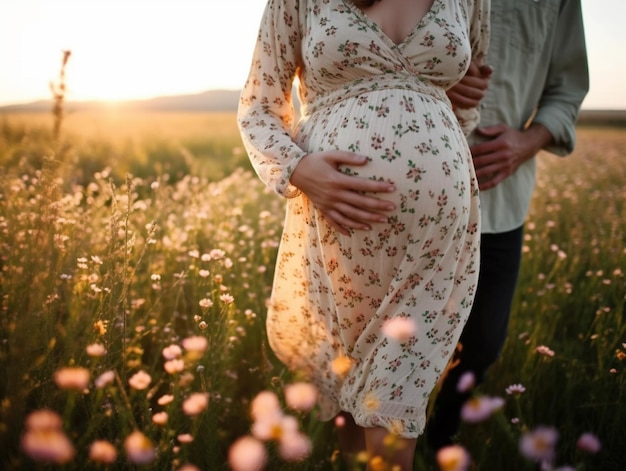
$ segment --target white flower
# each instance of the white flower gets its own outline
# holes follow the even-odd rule
[[[407,342],[410,338],[416,334],[417,328],[415,321],[413,319],[406,317],[394,317],[385,321],[382,327],[383,334],[401,343]]]

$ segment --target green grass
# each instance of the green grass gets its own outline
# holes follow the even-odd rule
[[[313,440],[313,453],[301,463],[287,463],[270,443],[268,470],[340,469],[332,455],[337,446],[332,424],[320,424],[313,415],[287,410],[282,387],[298,379],[286,372],[269,351],[264,331],[264,305],[268,297],[285,202],[269,192],[251,172],[243,154],[232,114],[163,115],[114,115],[107,116],[69,115],[64,122],[62,143],[52,144],[50,117],[40,115],[0,116],[0,461],[4,470],[55,469],[136,469],[124,454],[123,441],[134,430],[141,430],[159,451],[153,462],[140,469],[175,470],[189,462],[204,470],[224,470],[230,444],[251,430],[250,403],[259,391],[276,391],[286,412],[297,416],[300,428]],[[519,454],[517,441],[524,432],[544,423],[559,429],[556,464],[576,466],[580,470],[622,470],[626,464],[622,433],[626,422],[625,331],[624,319],[626,254],[623,151],[626,139],[620,130],[580,128],[577,152],[565,160],[543,154],[539,161],[540,178],[527,227],[524,261],[508,339],[502,355],[478,393],[505,397],[505,408],[486,423],[464,425],[460,439],[472,456],[475,470],[531,470],[537,467]],[[63,418],[63,431],[72,442],[76,454],[68,465],[39,465],[20,449],[25,419],[31,411],[49,407]],[[162,349],[197,335],[207,338],[209,347],[200,358],[185,357],[184,371],[167,374]],[[89,369],[91,379],[85,391],[67,391],[54,382],[55,371],[72,365]],[[98,438],[112,442],[118,451],[117,461],[107,467],[89,461],[89,445]],[[183,413],[182,400],[196,392],[209,393],[209,407],[196,418]],[[583,432],[593,432],[602,441],[602,451],[594,456],[576,449],[576,440]],[[153,380],[146,390],[135,390],[127,381],[141,369]],[[432,456],[420,442],[416,469],[435,469]],[[112,385],[99,390],[93,380],[108,370],[118,378]],[[506,395],[503,388],[520,382],[527,390],[516,399]],[[89,357],[85,348],[97,342],[108,350],[104,357]],[[154,425],[151,415],[166,410],[170,418],[165,426]],[[551,358],[535,351],[537,346],[547,345],[556,353]],[[173,394],[174,402],[162,406],[156,401],[165,394]],[[181,444],[177,436],[188,433],[195,439]]]

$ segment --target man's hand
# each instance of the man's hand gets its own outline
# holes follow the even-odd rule
[[[493,70],[490,66],[484,65],[480,66],[475,62],[472,61],[466,75],[453,87],[446,92],[454,107],[464,109],[477,107],[485,96]]]
[[[349,235],[351,229],[371,230],[370,223],[381,222],[387,222],[386,212],[394,210],[395,206],[392,202],[362,193],[389,193],[395,191],[394,184],[387,182],[374,181],[364,178],[348,175],[339,170],[339,165],[364,165],[368,162],[365,157],[351,152],[340,151],[312,152],[301,160],[292,174],[290,181],[305,194],[322,214],[331,227],[343,234]]]
[[[542,124],[533,124],[523,132],[503,124],[481,128],[479,128],[474,132],[490,139],[472,146],[471,151],[478,181],[480,190],[487,190],[496,186],[512,174],[525,162],[533,157],[544,147],[550,144],[553,138],[549,131]]]

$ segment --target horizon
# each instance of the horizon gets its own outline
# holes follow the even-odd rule
[[[66,99],[71,102],[118,102],[153,99],[165,96],[195,95],[212,90],[240,90],[247,76],[265,0],[236,0],[220,3],[218,15],[209,2],[197,0],[135,0],[129,3],[118,0],[91,0],[87,3],[76,0],[8,0],[0,3],[0,42],[13,46],[0,48],[0,106],[29,104],[35,101],[53,99],[48,84],[58,79],[63,49],[72,51],[66,71],[67,90]],[[626,91],[622,84],[626,74],[626,57],[620,49],[626,42],[626,30],[621,24],[626,14],[626,2],[618,0],[582,0],[590,67],[591,88],[582,105],[582,109],[626,109]]]

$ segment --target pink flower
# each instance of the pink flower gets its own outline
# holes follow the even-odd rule
[[[127,437],[124,442],[124,446],[128,459],[134,464],[149,464],[156,458],[156,450],[149,438],[139,431],[136,430]]]
[[[167,412],[162,411],[155,413],[152,417],[152,422],[156,425],[161,426],[165,425],[168,421],[169,418]]]
[[[184,370],[185,366],[184,360],[182,359],[171,359],[173,360],[166,361],[164,364],[164,368],[167,373],[172,374],[178,373]]]
[[[89,370],[81,367],[65,367],[56,371],[54,377],[55,382],[60,389],[69,389],[81,391],[85,390],[88,387],[90,376]]]
[[[170,404],[174,400],[174,396],[172,395],[166,394],[162,396],[157,400],[157,403],[162,406]]]
[[[555,454],[555,448],[559,435],[557,430],[554,427],[540,426],[533,430],[524,434],[520,440],[519,446],[521,454],[527,458],[534,461],[552,461]]]
[[[495,412],[502,408],[504,404],[504,399],[497,397],[482,396],[480,397],[471,398],[466,401],[461,410],[461,416],[464,421],[471,423],[475,423],[483,421],[489,418]]]
[[[107,351],[103,344],[97,343],[93,343],[95,344],[91,344],[86,347],[86,354],[92,357],[101,357],[107,354]]]
[[[106,464],[112,464],[117,458],[117,452],[115,446],[109,442],[105,440],[96,440],[90,445],[89,458],[91,461],[98,462]]]
[[[305,412],[310,411],[315,405],[317,401],[317,391],[316,387],[309,383],[300,382],[285,386],[285,397],[288,407],[295,410]]]
[[[265,416],[274,415],[277,413],[282,413],[278,398],[275,393],[268,391],[262,391],[256,395],[251,404],[251,415],[254,420],[258,420]]]
[[[209,399],[209,395],[206,393],[194,393],[184,400],[182,407],[185,414],[189,416],[196,416],[200,414],[208,407]]]
[[[187,433],[185,434],[181,434],[177,436],[177,440],[181,443],[189,443],[193,442],[194,438],[191,434]]]
[[[462,446],[456,445],[448,446],[441,449],[437,452],[437,462],[441,471],[466,471],[469,467],[471,461],[469,453]]]
[[[462,393],[469,392],[475,385],[476,380],[473,371],[467,371],[460,377],[457,386],[457,392]]]
[[[544,345],[539,345],[541,346],[536,347],[536,351],[541,354],[549,357],[553,357],[555,354],[555,352],[548,347]]]
[[[417,333],[417,327],[415,322],[413,319],[406,317],[394,317],[385,321],[382,327],[383,334],[401,343],[405,343]]]
[[[581,450],[593,454],[598,453],[601,449],[601,444],[599,439],[593,434],[588,432],[582,434],[577,441],[577,447]]]
[[[128,381],[129,385],[134,389],[139,390],[143,390],[147,388],[150,384],[152,380],[151,376],[146,372],[144,370],[140,370],[140,371],[134,374]]]
[[[207,350],[208,346],[208,341],[206,337],[202,336],[192,336],[182,340],[182,344],[185,350],[196,353],[203,354]]]
[[[282,458],[287,461],[300,461],[307,457],[311,453],[312,445],[310,439],[305,435],[298,432],[286,434],[279,440],[279,453]]]
[[[525,391],[525,387],[523,385],[519,384],[515,384],[508,386],[505,390],[506,393],[510,395],[517,396],[521,395]]]
[[[182,356],[182,351],[181,347],[175,344],[172,344],[167,347],[163,348],[162,353],[163,357],[167,360],[172,360],[178,358]]]
[[[230,447],[228,455],[228,462],[233,471],[259,471],[263,469],[267,461],[267,452],[262,442],[250,436],[244,436],[235,441]]]
[[[25,420],[25,427],[26,431],[22,437],[21,444],[23,450],[33,460],[46,463],[52,463],[61,464],[66,463],[72,460],[75,454],[74,447],[62,429],[62,421],[60,416],[55,412],[43,409],[31,413]]]
[[[115,372],[111,370],[105,372],[100,375],[94,380],[94,384],[98,389],[102,389],[109,385],[113,383],[115,379]]]

